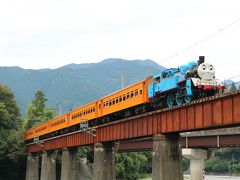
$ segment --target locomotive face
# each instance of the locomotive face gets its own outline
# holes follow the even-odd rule
[[[200,78],[204,80],[209,80],[207,81],[214,79],[215,77],[215,69],[212,64],[207,63],[203,63],[199,65],[198,70],[198,74]]]

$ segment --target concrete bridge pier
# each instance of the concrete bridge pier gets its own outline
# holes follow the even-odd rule
[[[61,172],[61,180],[77,180],[78,178],[78,166],[77,153],[77,149],[75,148],[67,149],[69,148],[63,148],[62,151],[62,155]]]
[[[116,179],[115,166],[115,152],[114,143],[95,143],[94,146],[94,154],[93,173],[93,180],[114,180]]]
[[[48,151],[50,152],[45,151],[43,152],[42,157],[41,174],[40,180],[56,180],[56,164],[57,150],[53,150],[55,151]]]
[[[203,172],[205,168],[205,164],[204,163],[205,159],[207,159],[207,152],[206,150],[198,149],[194,149],[186,148],[188,149],[183,149],[182,154],[183,152],[183,156],[190,160],[190,175],[192,180],[202,180],[203,178]]]
[[[180,145],[180,134],[165,135],[161,134],[156,134],[153,139],[153,146],[152,167],[152,179],[155,180],[183,180],[182,159],[182,153]]]
[[[39,180],[39,157],[37,153],[29,153],[27,157],[27,161],[26,176],[26,180]]]

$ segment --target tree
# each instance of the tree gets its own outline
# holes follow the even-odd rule
[[[240,171],[240,148],[234,147],[236,148],[229,148],[213,149],[212,151],[214,152],[214,156],[206,160],[205,167],[207,173],[216,174],[226,174],[239,175]]]
[[[6,86],[0,84],[0,168],[1,180],[24,179],[22,172],[26,171],[25,170],[25,157],[26,159],[25,148],[23,138],[23,130],[22,121],[19,110],[14,95],[10,89]]]
[[[18,129],[22,126],[22,122],[18,106],[17,105],[14,95],[10,89],[6,86],[2,85],[0,85],[0,128],[9,129]]]
[[[41,91],[37,91],[35,95],[35,97],[32,101],[33,109],[32,108],[32,113],[37,117],[39,117],[44,116],[45,106],[46,101],[48,100],[45,96],[45,94]]]
[[[35,96],[30,105],[28,108],[26,117],[27,121],[27,129],[28,129],[41,123],[53,118],[54,117],[54,113],[48,108],[47,108],[45,104],[47,100],[47,99],[43,91],[37,91],[35,94]]]
[[[143,177],[150,171],[151,173],[151,166],[149,169],[149,162],[151,165],[151,159],[149,158],[150,153],[144,152],[135,152],[133,153],[117,153],[116,158],[117,166],[116,164],[117,179],[132,180],[136,180]]]

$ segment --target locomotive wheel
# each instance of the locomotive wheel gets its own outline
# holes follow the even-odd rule
[[[167,96],[167,105],[168,107],[172,107],[174,103],[174,96],[171,94]]]
[[[179,91],[176,95],[176,101],[177,105],[181,105],[183,103],[184,99],[183,97],[182,97],[180,92]]]
[[[164,100],[160,101],[158,106],[159,108],[163,108],[164,106],[164,101],[162,101]]]
[[[192,99],[192,97],[190,96],[185,96],[184,100],[185,100],[186,103],[189,103]]]

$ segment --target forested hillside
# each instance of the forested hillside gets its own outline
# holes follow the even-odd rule
[[[24,69],[17,67],[0,67],[0,83],[8,85],[14,92],[22,113],[25,114],[27,107],[34,95],[36,91],[41,90],[43,91],[48,99],[47,105],[53,108],[62,108],[62,112],[66,112],[73,108],[89,102],[121,88],[121,77],[124,76],[124,85],[126,86],[143,79],[149,76],[157,73],[163,70],[163,67],[150,60],[143,60],[145,61],[137,60],[129,61],[121,59],[106,59],[99,63],[81,64],[71,64],[55,69],[48,69],[34,70]]]

